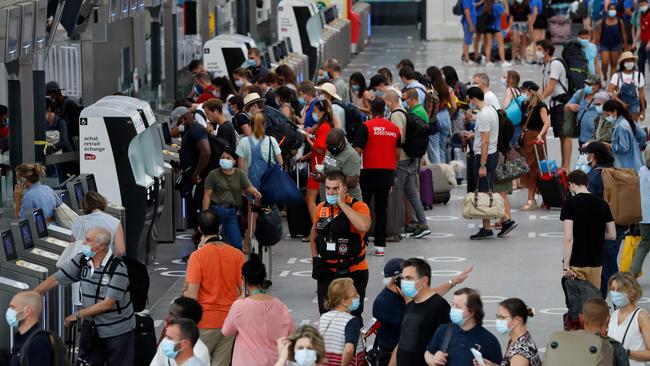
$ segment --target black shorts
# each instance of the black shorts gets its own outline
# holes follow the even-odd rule
[[[546,17],[540,14],[539,14],[536,19],[533,25],[533,29],[535,29],[546,30],[548,27],[548,22]]]
[[[551,125],[553,129],[554,134],[555,138],[564,137],[563,129],[564,121],[564,104],[558,104],[550,108],[550,113]]]

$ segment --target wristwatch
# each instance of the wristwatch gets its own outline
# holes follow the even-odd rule
[[[452,279],[449,279],[448,282],[452,287],[456,285],[455,284]]]
[[[77,321],[81,320],[81,318],[79,314],[79,312],[75,312],[74,314]]]
[[[480,167],[481,168],[486,168],[486,165],[485,164],[481,164]]]

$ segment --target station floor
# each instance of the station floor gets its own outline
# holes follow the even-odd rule
[[[498,302],[509,297],[519,297],[535,309],[536,315],[529,322],[529,328],[539,348],[543,348],[552,332],[562,330],[562,314],[566,311],[560,281],[562,270],[562,224],[559,220],[559,210],[540,210],[524,212],[518,210],[526,200],[526,190],[515,191],[511,197],[514,218],[520,225],[506,238],[471,242],[468,237],[477,231],[481,222],[464,220],[461,216],[461,205],[467,188],[463,185],[453,189],[451,201],[446,205],[437,205],[426,213],[432,234],[421,239],[410,239],[388,244],[385,258],[369,257],[370,275],[364,313],[366,323],[372,318],[371,311],[373,301],[382,288],[382,270],[385,262],[394,257],[421,257],[428,260],[432,268],[432,280],[433,284],[445,282],[468,266],[473,266],[474,270],[463,285],[479,290],[485,303],[486,327],[494,333],[495,315]],[[505,92],[500,80],[506,69],[499,66],[489,67],[463,66],[460,60],[462,49],[461,41],[431,42],[420,41],[414,28],[410,27],[374,28],[372,43],[352,60],[345,70],[345,76],[358,71],[369,77],[381,67],[387,66],[393,69],[400,59],[409,58],[414,61],[417,70],[422,70],[431,65],[456,67],[461,80],[469,81],[475,72],[486,72],[490,75],[492,88],[502,101]],[[291,310],[296,325],[317,324],[319,317],[316,301],[316,282],[311,278],[310,247],[298,239],[287,238],[273,247],[272,286],[269,293],[281,299]],[[158,258],[150,267],[152,286],[150,292],[150,312],[159,330],[168,311],[170,301],[180,294],[183,285],[185,265],[177,259],[189,250],[189,232],[180,233],[176,244],[162,244],[158,246]],[[522,75],[522,81],[533,80],[541,84],[541,66],[515,65],[511,67]],[[640,306],[650,309],[650,279],[642,276],[640,283],[647,296],[640,301]],[[549,154],[559,162],[559,141],[550,137]],[[650,264],[646,264],[644,273],[650,273]],[[505,346],[506,337],[498,336]],[[451,301],[451,293],[445,298]]]

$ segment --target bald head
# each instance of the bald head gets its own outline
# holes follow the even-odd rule
[[[401,99],[399,95],[395,89],[391,88],[388,88],[384,93],[384,97],[385,101],[390,102],[400,102]]]
[[[336,128],[334,128],[328,133],[326,141],[327,145],[334,146],[340,146],[341,142],[345,140],[345,135],[342,129]]]
[[[16,311],[18,320],[30,327],[35,323],[37,323],[41,315],[42,309],[42,299],[41,295],[33,291],[24,291],[16,294],[11,301],[9,305],[10,308]]]

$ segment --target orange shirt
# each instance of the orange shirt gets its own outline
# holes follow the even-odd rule
[[[368,206],[363,201],[359,200],[350,207],[358,213],[370,217],[370,211]],[[321,202],[316,209],[318,215],[314,215],[313,223],[316,224],[316,223],[320,217],[330,217],[329,207],[325,207],[325,202]],[[364,239],[366,232],[358,231],[350,222],[350,228],[351,232],[358,233],[361,237],[362,248],[361,255],[365,256],[366,252],[366,247]],[[366,259],[364,257],[364,260],[357,264],[350,266],[350,272],[364,270],[368,270],[368,264]],[[332,206],[334,215],[335,218],[341,212],[341,209],[337,206]],[[353,197],[347,196],[346,198],[346,202],[350,203]],[[335,272],[335,270],[330,268],[331,271]]]
[[[203,310],[203,315],[198,327],[202,329],[217,329],[221,328],[233,302],[239,297],[237,289],[242,287],[242,267],[246,259],[242,252],[227,244],[212,244],[208,243],[190,256],[186,272],[186,282],[190,284],[199,284],[198,301],[201,305]]]

